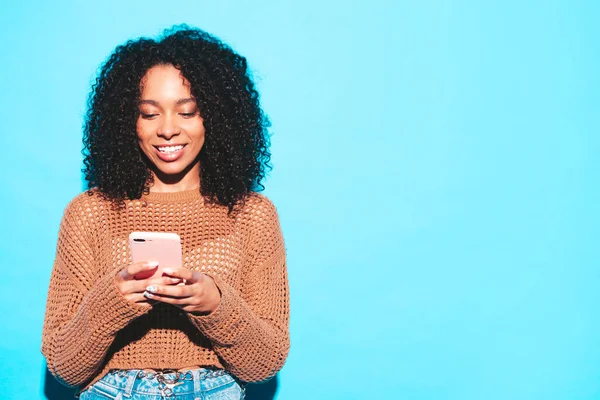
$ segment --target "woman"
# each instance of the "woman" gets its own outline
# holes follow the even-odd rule
[[[60,228],[43,329],[42,351],[52,374],[69,386],[80,386],[80,399],[128,398],[158,398],[191,399],[243,398],[243,382],[266,381],[283,367],[289,348],[289,298],[284,243],[276,209],[266,197],[258,193],[270,161],[267,118],[263,114],[245,60],[216,38],[201,31],[183,26],[166,31],[159,40],[143,38],[119,45],[101,69],[89,99],[84,138],[85,156],[84,171],[90,189],[74,198],[66,207]],[[157,268],[156,259],[132,264],[128,244],[128,235],[134,231],[178,232],[182,241],[182,265],[169,268],[161,278],[134,279],[136,274]]]

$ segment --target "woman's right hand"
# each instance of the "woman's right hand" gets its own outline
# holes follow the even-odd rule
[[[163,276],[164,277],[141,279],[142,280],[135,279],[135,275],[147,270],[155,269],[158,265],[158,262],[150,261],[144,261],[131,264],[120,271],[115,278],[117,288],[123,295],[130,302],[142,305],[149,305],[156,303],[156,301],[150,300],[143,295],[147,287],[153,285],[171,285],[180,283],[182,279]]]

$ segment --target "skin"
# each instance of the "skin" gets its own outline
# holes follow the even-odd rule
[[[139,146],[150,162],[154,179],[154,183],[150,190],[157,192],[174,192],[197,188],[200,186],[200,164],[198,160],[198,156],[205,140],[205,131],[202,118],[190,90],[190,84],[173,65],[160,65],[149,69],[141,82],[142,91],[139,103],[139,114],[136,126]],[[167,162],[160,159],[157,154],[155,146],[169,144],[185,144],[182,157],[173,162]]]
[[[154,183],[150,190],[154,192],[175,192],[200,188],[200,163],[198,157],[204,143],[205,131],[202,118],[190,90],[190,84],[173,65],[160,65],[149,69],[141,82],[141,92],[137,125],[138,144],[150,162]],[[218,308],[221,300],[221,293],[212,278],[204,274],[181,267],[164,268],[163,272],[169,276],[136,280],[135,275],[145,270],[155,269],[158,264],[155,260],[130,264],[117,274],[116,283],[118,289],[128,301],[142,305],[150,306],[158,301],[171,304],[187,312],[202,315],[211,313]],[[155,145],[185,144],[182,155],[175,161],[164,161],[158,157]]]

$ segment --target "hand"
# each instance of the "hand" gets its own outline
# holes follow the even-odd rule
[[[165,276],[157,278],[151,278],[140,280],[135,279],[135,275],[144,271],[154,269],[158,266],[158,262],[140,262],[134,263],[121,270],[116,276],[115,281],[117,288],[127,300],[133,303],[150,306],[154,302],[150,302],[143,294],[148,286],[163,285],[171,285],[180,283],[182,280],[178,278],[174,278]]]
[[[165,268],[162,272],[172,277],[177,278],[186,283],[183,285],[168,285],[162,284],[148,285],[144,294],[147,298],[174,305],[190,313],[208,314],[217,309],[221,301],[221,294],[213,279],[207,275],[181,267],[174,268]]]

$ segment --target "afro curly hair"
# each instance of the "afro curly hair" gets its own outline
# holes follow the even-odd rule
[[[199,155],[201,183],[200,192],[207,202],[228,207],[229,213],[241,206],[249,193],[265,190],[261,182],[272,167],[270,161],[269,120],[260,107],[258,95],[245,59],[217,38],[199,29],[183,25],[178,25],[165,30],[158,39],[142,38],[131,40],[117,47],[101,67],[88,98],[83,137],[84,172],[89,194],[93,188],[117,206],[122,205],[126,199],[138,199],[148,191],[153,182],[153,175],[137,142],[136,123],[139,113],[138,104],[141,93],[140,82],[150,68],[159,65],[174,65],[190,83],[190,88],[204,122],[205,142]]]

